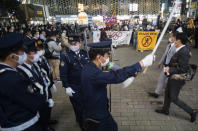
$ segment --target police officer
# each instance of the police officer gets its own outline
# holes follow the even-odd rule
[[[196,121],[196,117],[198,110],[193,109],[181,100],[178,98],[180,91],[185,84],[185,79],[182,79],[182,74],[187,73],[189,69],[189,63],[190,57],[189,48],[185,45],[186,41],[186,35],[183,33],[178,33],[176,36],[176,40],[175,44],[176,48],[176,52],[171,59],[170,62],[167,67],[164,68],[165,73],[168,77],[167,87],[166,88],[165,93],[164,104],[162,108],[163,109],[158,109],[154,110],[158,113],[161,113],[167,115],[169,115],[169,111],[170,105],[172,102],[181,108],[190,115],[191,119],[189,120],[192,122]]]
[[[48,125],[50,117],[50,107],[53,106],[54,103],[53,100],[49,100],[48,93],[48,87],[46,78],[43,74],[41,70],[37,65],[36,63],[39,61],[39,57],[40,57],[35,46],[35,42],[33,41],[30,42],[32,43],[24,43],[25,49],[26,54],[27,52],[27,60],[23,64],[18,66],[17,69],[27,80],[28,81],[32,82],[32,84],[37,92],[38,92],[45,97],[45,101],[49,104],[47,109],[39,113],[43,116],[39,118],[41,119],[39,120],[42,126],[45,131],[51,131],[55,130]]]
[[[109,107],[107,95],[107,90],[106,88],[107,84],[115,84],[120,83],[124,81],[128,78],[142,71],[142,68],[148,66],[152,65],[153,59],[153,55],[149,55],[145,57],[142,61],[136,63],[136,64],[116,70],[117,71],[103,72],[101,69],[102,67],[107,65],[109,61],[109,49],[111,45],[111,42],[100,42],[102,43],[98,43],[88,44],[91,48],[89,52],[89,57],[91,61],[86,65],[85,66],[82,71],[81,78],[82,93],[83,103],[84,112],[83,113],[85,125],[85,130],[88,131],[117,131],[117,125],[113,118],[112,117],[108,109]]]
[[[71,35],[69,36],[68,37],[68,41],[70,45],[68,50],[61,53],[60,71],[60,77],[64,88],[66,88],[66,93],[70,98],[71,103],[72,103],[76,118],[76,120],[79,124],[81,128],[83,124],[82,121],[82,113],[81,98],[80,94],[81,95],[80,91],[81,89],[80,82],[81,84],[81,71],[84,66],[88,61],[87,52],[83,50],[80,50],[81,43],[79,35]]]
[[[44,82],[46,86],[47,93],[46,98],[48,102],[49,100],[51,104],[48,106],[50,107],[49,118],[51,118],[51,111],[54,105],[54,100],[53,102],[51,89],[52,87],[55,93],[57,90],[57,89],[54,83],[52,74],[51,69],[47,60],[44,55],[45,53],[43,42],[43,40],[39,39],[41,40],[39,40],[35,42],[35,46],[37,50],[37,53],[40,57],[37,63],[35,63],[35,66],[39,69],[36,69],[41,71],[39,72],[41,72],[44,79]],[[49,124],[57,124],[58,122],[59,121],[50,119]]]
[[[41,112],[47,108],[48,104],[45,100],[46,99],[31,86],[33,85],[22,76],[21,76],[16,69],[17,66],[24,63],[27,57],[22,48],[23,41],[22,40],[23,36],[21,34],[11,33],[9,35],[5,36],[0,39],[0,82],[1,86],[0,91],[0,130],[3,131],[23,131],[21,130],[28,131],[44,131],[38,122],[39,118],[39,114],[36,112]]]

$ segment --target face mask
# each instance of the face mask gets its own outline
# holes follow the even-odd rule
[[[39,60],[39,56],[40,58],[39,54],[35,54],[33,59],[32,62],[33,63],[37,63]]]
[[[36,38],[38,39],[39,38],[39,34],[35,36],[37,37]]]
[[[105,58],[105,63],[100,62],[102,67],[108,66],[107,65],[109,62],[109,56],[106,60]]]
[[[25,52],[23,55],[15,55],[18,56],[18,61],[16,62],[20,65],[21,65],[26,62],[27,58],[27,56]]]
[[[69,47],[71,51],[72,50],[74,52],[75,52],[79,51],[80,47],[81,46],[71,46]]]
[[[172,39],[170,38],[169,37],[169,42],[172,43],[173,43]]]
[[[41,51],[37,51],[37,53],[39,56],[43,56],[45,54],[45,50],[39,50]]]

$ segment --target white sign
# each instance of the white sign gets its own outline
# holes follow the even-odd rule
[[[83,12],[84,10],[84,5],[79,3],[78,4],[78,12]]]
[[[138,11],[138,4],[134,3],[133,4],[129,4],[129,11]]]
[[[107,35],[112,38],[112,44],[113,46],[122,45],[129,45],[130,43],[132,32],[133,31],[106,31]],[[94,31],[93,34],[93,40],[94,44],[95,42],[99,42],[100,40],[100,31]]]
[[[82,25],[88,24],[88,17],[86,13],[84,12],[80,12],[78,15],[78,22],[81,26]]]

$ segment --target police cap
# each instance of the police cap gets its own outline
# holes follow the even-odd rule
[[[113,41],[101,41],[103,42],[92,43],[88,44],[88,47],[98,49],[111,48],[112,42]]]
[[[25,41],[24,44],[24,48],[26,53],[32,52],[36,52],[37,50],[35,45],[35,41],[33,40],[27,40],[29,41]]]
[[[75,44],[76,42],[80,42],[80,40],[81,36],[79,35],[70,35],[69,34],[68,39],[69,44]]]
[[[11,33],[1,38],[0,39],[0,49],[11,48],[16,46],[17,45],[21,44],[22,46],[23,42],[23,35],[19,33]]]

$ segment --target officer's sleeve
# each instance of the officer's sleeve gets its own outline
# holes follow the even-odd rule
[[[8,92],[10,92],[9,96],[11,96],[12,101],[13,101],[21,106],[22,106],[28,110],[33,111],[31,112],[36,112],[44,105],[45,105],[46,101],[45,103],[45,97],[38,93],[35,93],[31,91],[28,87],[28,83],[24,83],[24,79],[22,79],[17,76],[17,77],[14,78],[16,79],[12,79],[12,83],[9,84],[12,84],[8,87],[15,87],[11,89],[9,89],[10,91]]]
[[[60,72],[60,78],[62,82],[63,86],[63,87],[67,88],[69,86],[68,83],[68,61],[65,54],[63,52],[61,53],[60,62],[59,68]]]
[[[138,63],[135,64],[131,66],[125,67],[121,69],[115,71],[105,72],[101,71],[99,72],[95,72],[91,79],[97,83],[100,84],[115,84],[120,83],[124,81],[128,78],[135,75],[142,70],[141,65]]]

